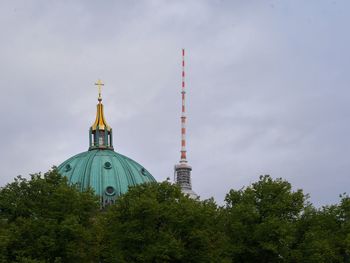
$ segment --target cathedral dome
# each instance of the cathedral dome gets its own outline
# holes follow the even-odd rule
[[[75,184],[82,191],[91,187],[101,199],[101,205],[113,203],[116,198],[128,191],[127,187],[149,182],[155,182],[153,176],[142,166],[133,160],[114,151],[113,144],[112,129],[107,123],[104,116],[101,94],[102,81],[98,81],[96,84],[99,88],[99,92],[96,119],[89,131],[89,142],[90,146],[88,151],[76,155],[68,159],[58,166],[58,171],[64,176],[66,176],[71,184]]]
[[[142,166],[131,159],[112,150],[106,149],[94,149],[76,155],[63,162],[58,168],[59,172],[68,178],[69,182],[78,186],[81,191],[90,187],[94,190],[97,195],[101,197],[101,200],[104,204],[113,202],[118,196],[128,191],[128,187],[148,182],[154,182],[155,180],[149,172]]]

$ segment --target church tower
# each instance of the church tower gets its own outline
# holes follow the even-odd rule
[[[182,97],[182,102],[181,125],[181,155],[179,164],[176,164],[174,168],[175,180],[176,184],[180,186],[183,193],[188,195],[194,199],[198,197],[196,193],[192,189],[191,179],[191,175],[192,167],[187,163],[186,148],[186,120],[185,101],[185,97],[186,93],[185,88],[185,61],[184,59],[185,55],[185,51],[186,50],[182,49],[182,89],[181,93]]]

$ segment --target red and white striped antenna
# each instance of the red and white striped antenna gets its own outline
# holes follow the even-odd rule
[[[182,49],[182,92],[181,90],[182,98],[182,105],[181,124],[181,157],[180,161],[181,163],[185,163],[187,162],[186,153],[186,120],[185,101],[185,97],[186,93],[185,88],[185,49]]]
[[[187,162],[186,153],[186,122],[185,99],[186,95],[185,84],[185,49],[182,49],[182,88],[181,92],[182,96],[182,103],[181,126],[181,154],[180,163],[175,165],[174,170],[174,176],[175,181],[180,187],[182,192],[187,195],[191,198],[197,199],[198,195],[192,190],[191,178],[191,174],[192,168]]]

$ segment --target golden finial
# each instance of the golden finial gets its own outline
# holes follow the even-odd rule
[[[102,86],[104,86],[104,82],[103,84],[102,80],[98,79],[96,83],[93,85],[97,86],[98,90],[98,99],[99,103],[97,105],[97,110],[96,119],[94,123],[91,128],[94,132],[97,129],[103,130],[107,129],[109,131],[111,130],[110,126],[106,123],[103,111],[103,104],[100,102],[102,101],[101,92]]]
[[[98,101],[102,101],[101,93],[101,89],[103,85],[104,87],[104,84],[99,78],[95,84],[98,88],[98,95],[99,93]]]

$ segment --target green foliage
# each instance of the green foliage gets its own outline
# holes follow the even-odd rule
[[[342,199],[340,205],[339,204],[340,210],[340,216],[339,216],[341,223],[341,232],[344,239],[343,238],[342,246],[344,250],[345,257],[349,263],[350,261],[350,197],[348,196],[342,196]]]
[[[221,262],[220,246],[223,239],[223,233],[218,232],[219,215],[217,205],[211,200],[200,202],[183,195],[178,187],[167,182],[142,185],[131,188],[126,194],[119,198],[114,206],[110,208],[103,218],[105,246],[103,252],[105,262]]]
[[[294,259],[300,262],[318,262],[350,262],[350,248],[349,244],[350,230],[350,201],[349,197],[343,197],[339,205],[325,206],[317,210],[313,208],[308,209],[303,215],[299,222],[297,237],[298,239],[297,245],[298,249]]]
[[[54,168],[53,170],[43,175],[39,174],[32,175],[30,180],[20,177],[16,178],[14,182],[9,184],[0,190],[0,214],[1,218],[0,233],[1,236],[0,247],[3,262],[89,262],[94,256],[94,250],[90,248],[94,239],[93,234],[91,230],[93,225],[92,219],[98,210],[99,206],[98,201],[91,191],[84,192],[80,192],[73,186],[68,185],[66,179],[60,176]]]
[[[92,191],[81,192],[74,186],[70,186],[65,178],[60,176],[55,169],[43,175],[39,174],[32,175],[30,180],[19,177],[13,182],[0,189],[0,262],[54,263],[63,262],[227,262],[321,262],[350,262],[350,197],[342,195],[339,204],[324,207],[317,209],[307,202],[308,197],[300,190],[293,191],[290,183],[281,179],[273,179],[269,176],[261,176],[259,181],[239,190],[232,190],[226,195],[224,207],[218,207],[213,199],[201,201],[192,199],[182,194],[178,187],[167,182],[145,184],[130,188],[128,192],[115,201],[116,203],[101,211],[99,202]]]
[[[274,180],[269,176],[261,176],[259,181],[244,189],[238,190],[231,190],[226,197],[226,232],[230,241],[227,248],[232,260],[236,262],[288,262],[295,241],[296,223],[304,209],[306,197],[301,190],[293,192],[291,186],[288,182],[281,179]]]

